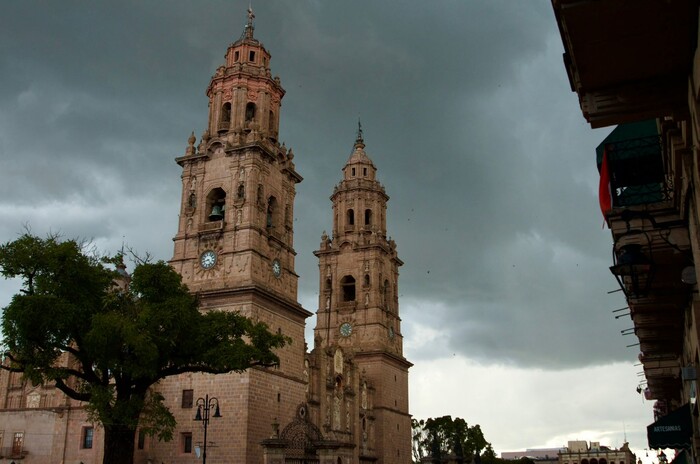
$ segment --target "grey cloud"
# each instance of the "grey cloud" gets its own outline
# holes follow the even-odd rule
[[[402,315],[407,338],[427,328],[440,331],[443,342],[415,355],[431,359],[459,353],[487,362],[510,363],[553,369],[631,358],[608,311],[620,302],[604,293],[615,284],[604,272],[609,256],[609,241],[596,208],[593,148],[604,135],[586,128],[566,81],[556,24],[547,3],[481,2],[287,2],[280,0],[256,5],[256,34],[272,54],[272,69],[287,90],[281,118],[281,138],[294,149],[296,166],[305,179],[298,189],[294,235],[301,294],[314,311],[318,280],[317,262],[313,254],[323,230],[331,231],[330,195],[353,145],[358,115],[362,119],[368,151],[389,194],[388,232],[397,242],[400,256],[406,263],[401,272]],[[94,237],[98,243],[114,252],[123,242],[167,260],[171,254],[180,197],[179,169],[172,159],[183,153],[191,130],[201,135],[207,116],[206,86],[229,44],[241,34],[247,2],[172,3],[118,2],[11,2],[2,5],[3,17],[17,18],[0,32],[0,241],[12,240],[27,220],[37,231],[60,230],[68,236]],[[64,214],[82,209],[95,214]],[[434,302],[422,310],[418,302]]]

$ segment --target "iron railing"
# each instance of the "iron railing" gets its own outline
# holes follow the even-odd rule
[[[651,136],[613,142],[605,144],[605,151],[608,171],[610,178],[611,192],[614,207],[622,207],[670,201],[672,194],[672,186],[665,175],[662,157],[662,148],[660,135]]]

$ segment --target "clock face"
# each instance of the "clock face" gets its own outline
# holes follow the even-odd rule
[[[207,250],[201,254],[200,259],[200,264],[202,268],[207,269],[211,269],[216,264],[217,260],[217,254],[211,250]]]
[[[351,335],[352,333],[352,326],[351,324],[346,322],[347,323],[343,323],[340,327],[340,333],[343,337],[347,337]]]
[[[278,278],[281,276],[281,270],[282,272],[280,261],[276,259],[272,261],[272,271],[275,277]]]

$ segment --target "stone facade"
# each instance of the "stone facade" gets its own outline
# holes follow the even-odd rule
[[[303,178],[295,171],[293,151],[277,141],[283,89],[279,78],[270,75],[270,54],[254,36],[251,11],[242,37],[227,48],[225,63],[217,69],[206,91],[210,106],[206,129],[199,140],[190,135],[184,155],[175,159],[182,168],[181,208],[171,264],[191,291],[199,294],[202,311],[237,311],[291,338],[292,342],[279,350],[279,366],[223,375],[185,374],[165,379],[152,388],[163,395],[178,424],[173,441],[164,443],[138,433],[135,455],[135,463],[191,463],[204,446],[202,423],[194,420],[199,398],[216,397],[222,417],[211,418],[207,438],[207,459],[213,462],[260,463],[306,462],[333,463],[407,463],[411,461],[411,429],[408,408],[408,370],[411,365],[403,356],[398,300],[398,269],[401,264],[394,242],[386,236],[386,192],[376,179],[376,168],[365,152],[361,129],[332,198],[334,217],[332,237],[324,232],[318,252],[320,275],[319,309],[312,352],[307,352],[304,336],[305,320],[312,315],[297,302],[297,276],[294,265],[293,230],[295,187]],[[4,456],[30,463],[84,464],[101,462],[102,430],[89,423],[83,407],[50,386],[29,386],[17,375],[0,371],[0,443]]]

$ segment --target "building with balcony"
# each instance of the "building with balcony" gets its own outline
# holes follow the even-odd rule
[[[643,390],[647,399],[655,400],[654,414],[656,422],[648,427],[649,447],[687,449],[681,456],[695,456],[700,446],[695,370],[700,360],[699,331],[698,271],[694,263],[700,258],[700,177],[697,151],[700,134],[698,95],[700,88],[700,57],[697,50],[699,2],[695,0],[605,0],[551,0],[564,46],[564,65],[573,91],[577,93],[583,115],[593,128],[617,126],[595,151],[601,175],[600,192],[601,207],[613,239],[611,270],[625,294],[639,345],[639,359],[643,366],[646,382]]]

